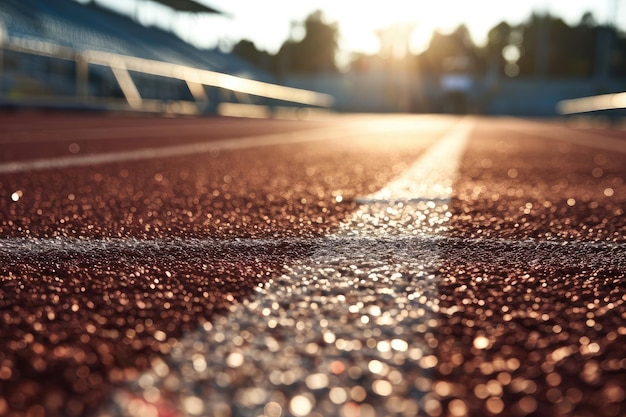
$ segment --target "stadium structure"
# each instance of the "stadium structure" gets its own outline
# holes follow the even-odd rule
[[[160,28],[143,26],[131,18],[115,12],[92,1],[85,4],[70,0],[3,0],[0,4],[0,107],[57,107],[77,109],[130,110],[163,113],[192,114],[237,112],[251,115],[264,114],[275,108],[326,107],[332,103],[332,96],[278,85],[271,76],[233,55],[215,49],[201,50]],[[217,10],[191,0],[157,0],[162,4],[180,12],[203,13],[221,13]]]

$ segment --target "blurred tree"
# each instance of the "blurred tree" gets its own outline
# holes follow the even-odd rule
[[[591,28],[598,25],[598,24],[595,18],[591,12],[587,11],[583,15],[580,22],[579,27],[584,27]]]
[[[571,68],[572,76],[589,77],[593,75],[594,69],[594,64],[596,53],[596,41],[598,29],[597,23],[592,13],[586,12],[582,17],[579,25],[573,28],[572,38],[568,47],[573,49]]]
[[[232,50],[232,53],[244,59],[258,67],[267,70],[271,70],[271,63],[272,59],[271,55],[264,51],[258,50],[255,44],[251,41],[244,39],[235,44]]]
[[[512,26],[506,22],[500,22],[489,31],[486,45],[480,48],[474,44],[466,26],[462,25],[450,34],[435,31],[426,50],[413,58],[416,70],[424,74],[441,74],[447,72],[456,72],[472,74],[499,73],[500,75],[530,77],[557,77],[626,76],[626,37],[611,26],[599,26],[593,15],[587,11],[576,26],[570,26],[561,19],[555,16],[534,14],[523,24]],[[233,53],[264,69],[279,75],[292,74],[306,74],[337,71],[335,57],[338,46],[338,29],[336,23],[326,23],[320,10],[307,17],[303,23],[294,23],[291,37],[285,41],[276,55],[261,51],[250,40],[242,40],[233,47]],[[351,70],[362,71],[378,68],[385,68],[385,57],[376,55],[355,54],[351,66]]]
[[[503,73],[506,62],[503,55],[503,49],[510,44],[511,40],[510,38],[512,30],[511,26],[505,21],[499,23],[488,32],[487,41],[484,52],[485,52],[486,58],[491,66],[495,67],[494,70],[501,74]]]
[[[626,37],[622,36],[623,37],[616,37],[614,51],[612,55],[612,68],[611,75],[617,77],[626,77]]]
[[[520,75],[525,76],[572,77],[590,77],[594,71],[594,62],[596,58],[596,42],[598,27],[594,25],[595,21],[590,13],[586,13],[578,26],[572,27],[568,26],[562,19],[550,16],[541,16],[533,15],[529,21],[522,26],[523,36],[522,47],[523,53],[519,61]]]
[[[338,43],[338,29],[335,23],[327,23],[325,22],[321,11],[316,11],[307,17],[304,23],[304,35],[301,40],[289,39],[283,44],[276,56],[276,71],[281,74],[290,73],[304,73],[337,72],[337,67],[335,61],[335,55],[337,51]]]
[[[467,73],[474,72],[482,66],[479,52],[472,40],[466,25],[460,25],[455,31],[449,34],[444,34],[438,31],[433,33],[428,49],[418,56],[418,67],[422,72],[431,73],[454,72],[463,72]]]
[[[336,24],[325,22],[321,11],[316,11],[307,17],[303,25],[296,22],[292,22],[292,32],[289,38],[282,45],[277,54],[271,55],[265,51],[258,50],[255,44],[249,40],[241,40],[232,48],[232,53],[243,58],[259,67],[279,75],[298,73],[337,72],[335,57],[338,46],[338,30]],[[302,38],[298,40],[301,35],[300,29],[303,33]]]
[[[506,22],[500,22],[489,31],[486,46],[478,47],[473,44],[465,27],[461,26],[452,34],[444,34],[437,31],[433,33],[429,47],[416,58],[420,72],[434,74],[457,71],[483,74],[487,71],[506,76],[541,77],[589,77],[601,74],[605,76],[622,77],[626,76],[626,37],[613,27],[599,26],[592,13],[583,14],[579,23],[571,26],[556,16],[534,14],[523,24],[512,26]]]

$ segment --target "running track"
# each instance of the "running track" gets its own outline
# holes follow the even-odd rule
[[[623,131],[579,131],[559,122],[470,117],[353,115],[303,121],[227,119],[188,119],[17,114],[0,116],[0,268],[0,415],[347,415],[512,415],[626,415],[625,239],[626,139]]]

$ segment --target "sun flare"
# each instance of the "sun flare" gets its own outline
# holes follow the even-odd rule
[[[371,1],[356,2],[335,2],[327,4],[323,10],[328,19],[339,23],[340,43],[344,49],[371,54],[378,53],[382,47],[377,31],[395,27],[402,31],[411,26],[408,43],[411,53],[419,53],[428,47],[433,31],[451,32],[461,24],[466,25],[476,42],[482,43],[490,25],[494,25],[499,16],[509,15],[514,7],[494,0],[478,0],[473,2],[449,0],[440,0],[433,2],[410,0],[388,0],[383,3]],[[521,19],[527,16],[517,16]]]

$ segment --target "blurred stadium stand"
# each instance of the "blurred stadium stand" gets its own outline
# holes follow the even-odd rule
[[[102,108],[134,108],[140,110],[169,111],[181,113],[214,112],[220,103],[239,103],[249,107],[287,104],[324,105],[330,103],[330,97],[267,84],[248,84],[238,78],[229,77],[224,83],[217,75],[222,74],[269,83],[274,81],[270,75],[252,66],[241,58],[215,50],[200,50],[172,34],[159,28],[142,26],[130,18],[116,13],[92,2],[84,4],[71,0],[1,0],[0,5],[0,72],[0,105],[41,105]],[[190,0],[160,0],[163,4],[185,11],[216,12]],[[174,64],[168,67],[162,63]]]

